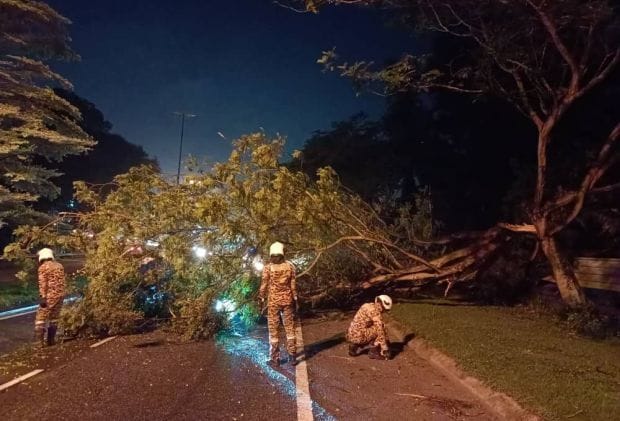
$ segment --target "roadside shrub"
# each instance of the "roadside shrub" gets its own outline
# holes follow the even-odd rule
[[[604,339],[611,336],[617,336],[620,332],[617,319],[611,316],[602,314],[593,305],[587,305],[576,309],[565,308],[560,316],[567,324],[570,329],[581,335],[595,339]]]

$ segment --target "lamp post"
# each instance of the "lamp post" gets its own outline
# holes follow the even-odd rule
[[[178,162],[177,177],[176,182],[178,186],[180,182],[180,175],[182,156],[182,151],[184,131],[184,124],[186,118],[192,118],[197,116],[195,114],[176,112],[173,114],[181,116],[181,125],[180,138],[179,153]]]

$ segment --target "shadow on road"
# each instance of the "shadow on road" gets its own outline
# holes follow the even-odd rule
[[[305,361],[311,358],[316,354],[334,347],[346,341],[344,333],[340,333],[331,337],[305,346]],[[405,345],[415,337],[415,333],[409,333],[400,341],[390,342],[390,353],[393,358],[403,352]],[[367,354],[369,349],[366,347],[361,350],[360,354]]]
[[[151,341],[143,342],[133,345],[135,348],[139,348],[154,347],[159,346],[165,344],[165,341],[161,340],[153,340],[155,341]]]
[[[306,360],[311,358],[318,353],[326,350],[345,342],[345,336],[344,332],[343,332],[328,338],[305,346],[305,358]]]
[[[403,352],[404,348],[407,344],[410,341],[415,337],[415,333],[409,333],[401,340],[403,341],[394,342],[390,342],[389,347],[390,345],[390,353],[392,358],[396,357],[398,355]]]

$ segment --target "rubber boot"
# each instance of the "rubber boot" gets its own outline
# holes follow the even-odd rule
[[[360,354],[361,348],[360,346],[356,344],[350,343],[348,348],[348,352],[349,356],[354,357],[359,356]]]
[[[45,337],[46,329],[44,325],[39,325],[41,326],[35,326],[35,341],[36,341],[35,345],[41,348],[45,346]]]
[[[292,340],[287,340],[287,352],[288,356],[287,360],[291,365],[295,366],[297,364],[296,351],[295,353],[296,348],[296,344],[294,339]]]
[[[57,330],[57,325],[55,324],[50,324],[48,328],[47,335],[47,346],[51,346],[55,345],[55,338]]]
[[[371,347],[368,353],[368,355],[370,359],[385,360],[385,358],[381,355],[380,348],[379,346],[373,346],[375,347]]]
[[[270,345],[270,353],[268,363],[271,366],[275,368],[279,367],[279,347],[276,343],[276,345]]]

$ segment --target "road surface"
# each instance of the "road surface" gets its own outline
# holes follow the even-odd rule
[[[265,362],[267,354],[267,334],[264,325],[243,336],[221,335],[212,341],[184,342],[169,332],[160,331],[117,338],[96,348],[88,348],[93,341],[74,341],[46,350],[40,355],[0,360],[0,384],[36,368],[44,368],[44,372],[0,393],[0,420],[38,420],[42,419],[93,420],[131,419],[140,420],[191,420],[198,419],[221,420],[395,420],[496,420],[483,403],[458,384],[454,383],[401,343],[394,343],[398,355],[391,361],[370,360],[366,355],[353,358],[348,356],[344,333],[352,314],[344,317],[305,320],[302,328],[306,353],[304,372],[287,365],[278,370],[271,369]],[[298,408],[305,394],[300,392],[300,380],[306,372],[309,380],[310,417]]]
[[[33,342],[34,313],[5,320],[0,320],[0,357],[7,354],[24,345]]]

